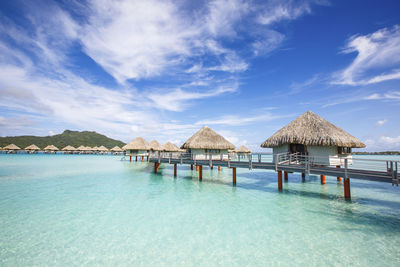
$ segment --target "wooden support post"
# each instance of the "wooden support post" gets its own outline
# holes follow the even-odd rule
[[[284,171],[284,180],[287,181],[288,181],[288,172]]]
[[[156,162],[154,165],[154,173],[157,173],[160,165],[160,163]]]
[[[320,175],[321,180],[321,184],[325,184],[326,182],[326,176],[324,175]]]
[[[232,174],[233,175],[232,178],[233,185],[236,186],[236,167],[233,167],[232,170],[233,171]]]
[[[191,169],[192,171],[193,169],[193,164],[190,165]]]
[[[149,161],[149,156],[147,156],[147,161]]]
[[[130,155],[130,162],[132,162],[132,155]]]
[[[350,179],[348,178],[344,178],[344,195],[345,199],[349,199],[347,200],[351,199],[350,184]]]
[[[174,175],[176,178],[177,174],[177,165],[175,162],[174,167]]]
[[[204,166],[200,165],[200,167],[198,164],[197,166],[199,170],[199,180],[202,181],[202,167]]]
[[[278,190],[282,190],[282,171],[278,170]]]
[[[341,181],[341,177],[339,176],[337,176],[337,181]],[[338,165],[335,167],[340,169],[340,165]]]
[[[196,171],[199,171],[199,165],[196,165]]]
[[[305,173],[303,171],[302,176],[302,180],[304,183],[305,179]]]
[[[137,155],[135,160],[137,163],[138,158]]]
[[[221,171],[221,166],[218,166],[218,171]]]
[[[144,156],[142,156],[142,163],[144,160]]]

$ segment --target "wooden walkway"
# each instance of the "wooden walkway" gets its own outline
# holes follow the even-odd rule
[[[157,172],[161,163],[174,164],[174,174],[177,175],[177,165],[188,165],[195,166],[199,173],[199,179],[202,180],[202,170],[203,166],[232,168],[232,184],[236,186],[236,168],[258,169],[272,170],[278,172],[278,189],[282,190],[282,171],[284,174],[284,179],[287,180],[289,173],[301,173],[304,180],[306,174],[321,175],[321,184],[325,184],[325,176],[330,176],[337,177],[338,180],[344,179],[344,192],[345,198],[350,199],[350,179],[358,179],[379,182],[391,183],[398,186],[399,182],[398,171],[398,161],[369,160],[365,160],[366,164],[366,169],[354,168],[348,164],[347,159],[344,160],[342,166],[325,166],[312,163],[312,161],[303,157],[301,161],[282,160],[277,156],[274,162],[263,162],[259,153],[258,157],[258,161],[253,162],[253,158],[258,154],[254,154],[244,161],[242,160],[196,160],[190,155],[166,153],[150,154],[149,161],[154,163],[154,171]],[[378,163],[382,166],[386,165],[385,170],[374,170],[368,167]],[[357,160],[352,158],[352,161]]]

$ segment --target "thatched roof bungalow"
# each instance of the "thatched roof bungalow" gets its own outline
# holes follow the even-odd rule
[[[174,144],[170,142],[166,142],[168,143],[165,143],[163,147],[163,151],[168,152],[180,152],[180,149]]]
[[[236,147],[222,136],[207,126],[205,126],[197,132],[184,143],[181,147],[181,149],[186,149],[189,153],[193,154],[193,158],[201,160],[202,159],[222,159],[220,158],[227,159],[228,157],[228,150],[232,150]]]
[[[62,152],[63,151],[67,153],[72,153],[77,150],[77,149],[72,146],[68,145],[66,147],[62,148]]]
[[[309,110],[278,131],[264,142],[260,146],[264,148],[273,148],[273,154],[286,153],[304,153],[314,158],[314,161],[321,165],[340,165],[339,159],[342,157],[348,157],[352,148],[362,148],[366,146],[359,140],[345,131],[310,111]]]
[[[14,152],[22,149],[14,144],[9,144],[11,145],[8,145],[4,147],[3,146],[3,150],[11,151],[15,151]]]
[[[164,149],[162,145],[157,141],[156,140],[152,140],[149,144],[148,147],[150,151],[163,151]]]
[[[139,137],[134,140],[126,145],[125,145],[123,149],[126,151],[126,154],[138,156],[146,156],[148,155],[149,145],[146,140],[141,137]]]
[[[251,150],[245,146],[243,145],[241,146],[237,149],[233,150],[234,153],[241,154],[251,154]]]
[[[106,147],[102,145],[103,146],[98,147],[98,150],[102,152],[108,152],[109,151]]]
[[[29,146],[28,146],[23,150],[25,150],[29,152],[33,152],[41,150],[40,149],[39,147],[33,144]]]
[[[112,152],[123,152],[123,148],[122,150],[119,146],[116,146],[112,148],[109,150]]]
[[[45,152],[50,153],[57,153],[55,152],[59,151],[59,149],[53,145],[49,145],[45,147],[44,150]]]

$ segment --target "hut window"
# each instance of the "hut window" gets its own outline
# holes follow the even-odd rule
[[[208,153],[213,154],[217,154],[218,153],[219,155],[220,151],[219,149],[206,149],[205,152]]]
[[[350,154],[352,152],[350,147],[338,147],[338,154]]]

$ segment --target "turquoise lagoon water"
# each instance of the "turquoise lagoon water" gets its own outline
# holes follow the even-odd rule
[[[291,174],[281,193],[277,191],[276,173],[270,171],[238,169],[237,187],[231,186],[231,170],[225,169],[220,173],[216,170],[203,169],[203,182],[198,181],[196,172],[185,166],[178,166],[178,177],[174,180],[172,166],[163,164],[158,174],[152,174],[153,164],[120,161],[120,156],[72,155],[4,155],[0,156],[0,266],[115,265],[173,265],[198,266],[229,265],[244,266],[269,265],[292,266],[400,266],[400,189],[387,184],[362,181],[353,179],[351,183],[352,202],[343,200],[343,186],[337,182],[335,177],[327,177],[327,185],[320,185],[318,177],[307,177],[306,183],[302,183],[299,175]]]

